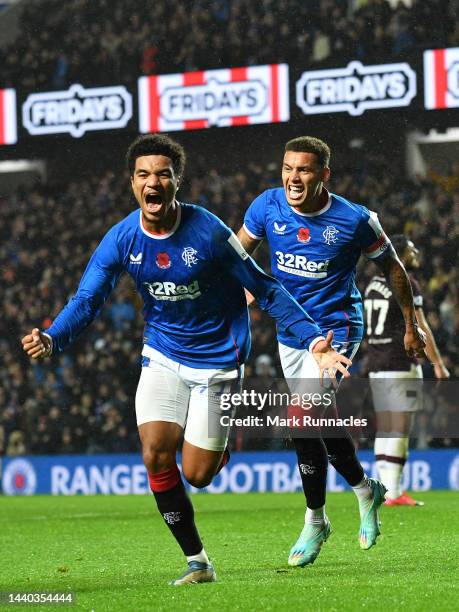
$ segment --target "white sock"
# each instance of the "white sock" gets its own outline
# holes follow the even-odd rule
[[[196,554],[197,555],[187,556],[186,558],[188,563],[192,561],[197,561],[203,563],[210,564],[209,558],[208,557],[204,548],[203,548],[200,553]]]
[[[386,444],[386,454],[385,479],[383,483],[388,490],[387,497],[394,500],[402,494],[401,485],[401,480],[404,464],[408,455],[408,445],[409,439],[406,437],[396,437],[392,438],[388,438]]]
[[[372,490],[368,481],[368,477],[365,475],[361,482],[356,485],[357,486],[352,487],[354,492],[357,497],[359,504],[359,510],[361,517],[367,509],[373,497]]]
[[[386,456],[386,448],[387,434],[384,435],[384,432],[376,432],[374,443],[374,453],[376,460],[376,466],[379,479],[384,483],[385,476],[386,460],[376,458],[379,456]]]
[[[325,520],[325,505],[317,509],[311,509],[307,507],[305,515],[305,524],[322,525]]]
[[[365,475],[363,479],[356,485],[352,488],[357,497],[359,501],[363,501],[372,498],[372,491],[370,485],[368,481],[368,477]]]

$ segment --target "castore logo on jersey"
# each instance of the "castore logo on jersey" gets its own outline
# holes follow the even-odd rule
[[[131,252],[129,256],[130,262],[130,263],[136,265],[140,265],[142,262],[142,252],[139,252],[138,255],[134,256]]]
[[[282,235],[285,233],[287,225],[285,224],[280,224],[276,222],[274,222],[274,230],[273,230],[275,234]]]

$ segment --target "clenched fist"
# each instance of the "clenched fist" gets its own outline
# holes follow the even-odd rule
[[[39,328],[34,328],[31,333],[22,338],[22,345],[24,350],[31,359],[41,359],[50,356],[52,352],[52,341],[49,335],[39,331]]]

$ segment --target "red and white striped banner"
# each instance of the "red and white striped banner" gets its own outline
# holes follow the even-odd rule
[[[424,51],[424,83],[425,105],[426,109],[439,109],[459,107],[459,48],[450,48]]]
[[[138,82],[139,104],[139,128],[142,133],[153,132],[172,131],[255,124],[289,121],[289,99],[288,66],[284,64],[203,71],[168,75],[141,77]]]
[[[16,105],[16,94],[14,89],[0,89],[0,145],[16,144],[17,140],[17,128]]]

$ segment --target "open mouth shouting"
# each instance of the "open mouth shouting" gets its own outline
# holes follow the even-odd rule
[[[158,193],[150,192],[145,194],[144,199],[146,212],[153,214],[157,214],[161,211],[163,206],[163,202],[161,197]]]
[[[296,185],[289,184],[288,187],[287,193],[289,200],[296,202],[297,201],[301,201],[305,193],[305,189],[303,185],[302,184]]]

